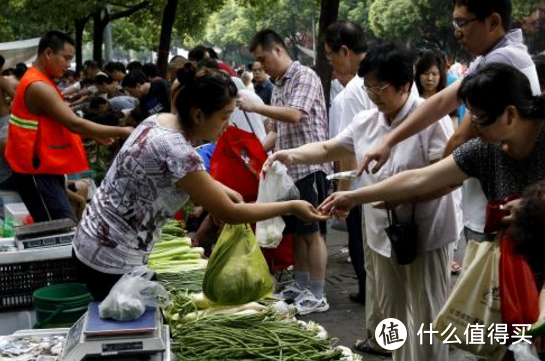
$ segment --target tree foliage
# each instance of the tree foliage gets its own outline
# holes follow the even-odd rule
[[[339,19],[346,19],[358,24],[364,28],[369,28],[369,8],[372,3],[372,0],[341,0],[339,6]]]
[[[255,32],[266,27],[274,29],[293,43],[309,46],[313,14],[317,28],[320,0],[177,0],[177,9],[172,31],[172,44],[190,46],[203,41],[223,48],[234,47],[245,47]],[[456,43],[450,23],[452,15],[452,2],[443,0],[340,0],[339,17],[351,20],[363,26],[369,38],[377,37],[407,42],[417,41],[423,27],[429,28],[442,45],[448,48]],[[10,41],[36,37],[49,30],[55,29],[74,34],[76,21],[81,21],[104,8],[105,0],[5,0],[0,7],[0,40]],[[112,22],[115,48],[137,50],[158,50],[161,20],[167,0],[148,0],[150,4],[147,8],[129,17]],[[532,13],[538,6],[543,5],[543,0],[513,0],[513,18],[515,22]],[[109,0],[112,13],[123,11],[141,2],[143,0]],[[86,40],[92,40],[92,19],[85,26]]]
[[[245,47],[256,32],[265,28],[272,28],[282,36],[288,39],[295,57],[297,57],[298,50],[295,45],[311,46],[312,20],[314,16],[316,32],[317,30],[318,17],[320,1],[316,0],[268,0],[262,1],[240,0],[228,0],[222,8],[211,16],[207,26],[204,41],[224,49]]]
[[[256,24],[253,20],[253,14],[249,7],[241,5],[234,0],[228,0],[222,9],[211,15],[205,33],[205,40],[210,43],[220,47],[233,46],[243,46],[247,44],[256,30]]]
[[[513,0],[513,17],[515,21],[520,21],[523,16],[527,16],[536,10],[539,6],[543,7],[545,4],[543,0]]]

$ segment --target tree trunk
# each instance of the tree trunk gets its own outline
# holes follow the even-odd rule
[[[82,68],[83,59],[82,58],[83,34],[85,27],[87,23],[90,18],[88,15],[87,17],[75,20],[75,42],[76,72],[79,73]]]
[[[109,22],[122,18],[127,17],[142,9],[147,7],[149,5],[148,1],[144,1],[132,7],[131,7],[126,10],[115,13],[110,14],[106,8],[102,9],[92,14],[94,26],[93,37],[93,59],[101,64],[102,60],[102,53],[103,35],[105,27],[107,26]],[[102,15],[104,12],[104,18]]]
[[[322,82],[326,103],[329,109],[329,99],[332,69],[331,65],[327,59],[324,44],[323,38],[326,30],[329,25],[336,21],[338,17],[339,5],[340,0],[321,0],[321,4],[319,26],[317,51],[316,66],[316,71]]]
[[[167,73],[168,67],[168,59],[170,52],[171,39],[173,26],[175,21],[176,12],[179,0],[168,0],[165,6],[163,14],[161,28],[160,41],[158,50],[158,54],[157,65],[160,71],[160,75],[165,78]]]
[[[103,10],[99,10],[92,14],[93,20],[93,59],[101,65],[102,59],[102,55],[103,33],[104,27],[103,23],[102,14]]]

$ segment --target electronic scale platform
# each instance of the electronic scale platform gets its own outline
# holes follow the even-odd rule
[[[98,308],[99,302],[91,302],[87,311],[69,330],[60,360],[65,361],[96,361],[100,360],[133,361],[170,361],[170,345],[168,325],[164,324],[159,308],[147,307],[145,312],[138,320],[130,321],[118,321],[100,318]]]

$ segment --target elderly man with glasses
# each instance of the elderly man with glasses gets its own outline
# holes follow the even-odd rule
[[[261,98],[266,105],[270,105],[271,101],[272,93],[274,88],[274,84],[270,80],[270,78],[263,68],[261,62],[256,61],[252,64],[252,68],[254,87],[255,93]]]

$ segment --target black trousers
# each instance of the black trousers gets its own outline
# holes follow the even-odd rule
[[[357,206],[350,211],[346,221],[349,242],[348,244],[350,259],[357,277],[359,288],[359,293],[365,296],[366,276],[363,243],[363,233],[361,221],[362,217],[362,206]]]
[[[88,289],[95,301],[103,301],[109,293],[112,288],[122,276],[121,274],[108,274],[93,269],[80,261],[73,251],[72,256],[76,264],[76,269],[79,282],[87,285]]]
[[[69,218],[73,220],[77,223],[78,219],[69,201],[65,186],[65,175],[53,175],[43,174],[37,175],[23,174],[14,172],[12,175],[13,184],[15,189],[20,195],[34,221],[39,222],[65,218]]]

